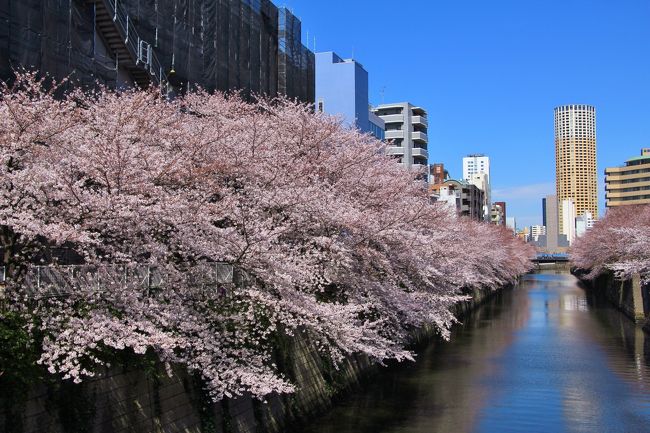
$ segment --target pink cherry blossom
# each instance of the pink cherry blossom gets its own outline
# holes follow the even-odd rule
[[[593,279],[603,272],[611,271],[621,278],[629,278],[635,274],[639,274],[644,282],[650,282],[650,235],[648,231],[650,224],[650,205],[637,205],[608,209],[606,216],[595,224],[593,228],[582,237],[577,240],[571,252],[571,258],[575,266],[588,272],[586,276]]]
[[[251,105],[234,96],[196,92],[171,101],[160,97],[159,91],[85,92],[77,90],[58,98],[30,74],[19,74],[15,85],[0,93],[0,244],[10,279],[7,291],[14,309],[30,317],[32,329],[45,335],[40,362],[51,371],[76,381],[92,375],[108,362],[107,351],[128,349],[138,354],[155,353],[162,362],[181,364],[201,374],[214,400],[246,393],[262,398],[271,392],[292,392],[295,386],[275,367],[273,353],[279,339],[305,333],[324,357],[338,363],[351,353],[363,353],[375,361],[414,359],[405,347],[414,329],[432,323],[444,337],[455,320],[450,310],[467,289],[502,286],[529,269],[532,250],[502,228],[451,215],[444,206],[432,202],[418,172],[405,170],[384,154],[384,145],[370,136],[342,127],[338,120],[286,99],[266,100]],[[89,284],[60,297],[26,286],[25,272],[34,264],[60,265],[52,252],[61,246],[74,251],[87,266],[123,266],[126,273],[148,264],[164,275],[165,284],[152,291],[133,279],[107,279],[100,286]],[[216,262],[230,263],[247,276],[245,283],[232,288],[209,283],[205,265]]]

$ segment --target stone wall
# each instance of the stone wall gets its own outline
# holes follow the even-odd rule
[[[645,323],[646,319],[644,304],[644,290],[646,293],[648,289],[642,286],[639,276],[637,275],[630,279],[622,280],[615,277],[613,273],[609,272],[600,274],[595,280],[585,280],[581,273],[573,271],[580,280],[600,293],[610,302],[619,309],[627,316],[638,323]]]
[[[200,380],[190,375],[181,367],[175,368],[171,377],[156,368],[145,371],[141,368],[131,370],[113,367],[94,379],[78,384],[57,381],[28,390],[26,399],[8,395],[0,389],[0,431],[32,433],[41,432],[84,432],[95,433],[162,432],[276,433],[286,431],[288,426],[330,407],[333,397],[358,384],[362,378],[377,369],[365,356],[351,356],[337,369],[323,359],[305,338],[298,337],[281,342],[275,358],[279,366],[298,388],[294,395],[271,395],[265,403],[248,397],[224,400],[218,403],[212,403],[202,388]],[[467,293],[472,299],[456,305],[456,315],[461,317],[491,296],[492,290],[474,290]],[[414,342],[430,339],[435,331],[423,328],[414,338]]]

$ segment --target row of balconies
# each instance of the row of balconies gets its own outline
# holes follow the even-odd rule
[[[405,139],[404,130],[385,130],[385,140],[398,139]],[[411,137],[414,142],[422,142],[426,144],[428,141],[428,137],[426,133],[417,131],[411,132]]]
[[[644,204],[648,204],[650,203],[650,199],[644,198],[640,198],[636,200],[614,200],[608,199],[606,202],[606,206],[609,207],[625,206],[630,205]]]
[[[611,183],[611,180],[605,182],[605,189],[614,191],[615,190],[638,187],[646,187],[650,186],[650,181],[643,181],[623,183],[619,182],[615,183]]]
[[[404,114],[394,114],[388,115],[380,116],[382,120],[386,123],[404,123]],[[426,117],[417,115],[411,117],[411,124],[424,127],[428,127],[428,122]]]
[[[606,198],[612,199],[614,198],[618,198],[631,197],[650,194],[650,190],[641,190],[637,191],[629,191],[625,192],[615,191],[606,191]]]
[[[387,155],[404,155],[405,151],[405,147],[388,146],[386,150]],[[428,158],[428,153],[427,149],[421,148],[414,148],[410,151],[413,157],[419,157]]]

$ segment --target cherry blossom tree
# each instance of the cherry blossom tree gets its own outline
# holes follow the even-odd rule
[[[337,363],[352,353],[364,353],[375,361],[412,359],[412,353],[404,348],[415,328],[432,323],[445,337],[455,320],[450,307],[463,298],[463,288],[496,287],[512,282],[530,267],[531,249],[502,228],[451,215],[445,206],[432,203],[418,171],[407,171],[384,153],[384,145],[370,136],[342,127],[338,120],[282,98],[249,104],[238,98],[198,91],[169,102],[154,90],[72,92],[59,99],[31,74],[19,74],[14,86],[3,88],[0,97],[0,245],[11,280],[7,291],[13,306],[43,335],[41,363],[53,372],[76,381],[95,374],[111,358],[106,355],[115,349],[155,354],[162,362],[182,364],[201,374],[215,400],[247,392],[259,398],[273,392],[290,392],[295,388],[275,365],[272,354],[278,337],[305,334],[325,357]],[[120,265],[127,274],[141,265],[152,265],[165,276],[165,284],[155,290],[118,278],[105,280],[102,287],[75,291],[59,297],[33,292],[24,277],[29,266],[44,261],[52,267],[62,263],[53,252],[65,245],[89,266]],[[230,263],[247,275],[246,282],[231,290],[197,283],[206,267],[215,262]]]
[[[650,205],[637,205],[609,209],[605,217],[596,223],[593,228],[582,237],[577,240],[571,252],[571,257],[575,266],[589,272],[585,275],[591,279],[606,271],[613,271],[619,278],[628,278],[638,273],[645,282],[650,282],[650,235],[648,231],[650,224]]]

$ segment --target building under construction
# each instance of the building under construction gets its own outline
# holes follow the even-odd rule
[[[145,87],[151,84],[163,84],[176,92],[199,86],[207,90],[240,91],[247,98],[254,94],[278,95],[283,94],[304,102],[314,103],[314,54],[301,43],[301,23],[286,8],[278,8],[268,0],[0,0],[0,79],[11,80],[12,69],[22,67],[48,74],[57,79],[68,77],[84,86],[93,86],[96,81],[112,87],[136,86]]]

